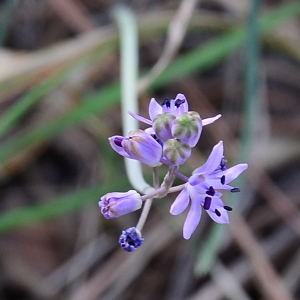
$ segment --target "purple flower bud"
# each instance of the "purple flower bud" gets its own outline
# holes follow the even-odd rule
[[[172,165],[178,166],[184,163],[190,157],[191,153],[191,148],[188,144],[184,143],[181,142],[175,139],[169,139],[164,143],[163,150],[163,154],[166,159],[171,162]]]
[[[176,118],[174,115],[167,113],[163,114],[161,114],[157,115],[153,122],[153,129],[155,133],[160,140],[164,142],[168,140],[169,139],[173,138],[172,133],[172,128],[174,121]]]
[[[122,230],[122,233],[119,239],[119,243],[121,247],[124,251],[131,252],[135,251],[138,247],[142,245],[144,241],[144,237],[143,239],[140,232],[137,228],[133,227],[132,227],[123,232]]]
[[[149,165],[154,166],[158,165],[160,160],[162,156],[162,147],[160,143],[149,134],[142,130],[134,130],[136,131],[131,131],[127,137],[117,136],[110,137],[109,140],[111,147],[118,153],[123,156],[128,158],[137,160],[141,162]]]
[[[199,114],[197,112],[191,111],[186,113],[185,113],[178,117],[176,119],[173,124],[172,129],[172,134],[174,138],[178,139],[182,142],[187,143],[190,147],[194,147],[198,142],[202,131],[202,121]]]
[[[125,193],[117,192],[108,193],[101,198],[98,204],[104,217],[108,219],[116,218],[134,211],[140,209],[142,205],[141,195],[134,190],[131,190]]]

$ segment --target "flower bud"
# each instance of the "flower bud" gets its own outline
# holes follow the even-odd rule
[[[173,138],[172,133],[172,126],[176,117],[177,116],[167,113],[163,114],[161,114],[157,115],[153,122],[153,128],[155,133],[160,140],[164,142],[168,140],[169,139]]]
[[[184,143],[181,142],[175,139],[170,139],[164,143],[163,152],[164,157],[172,163],[173,165],[178,166],[184,163],[190,157],[191,153],[191,148],[188,144]]]
[[[131,190],[125,193],[117,192],[108,193],[101,198],[98,204],[104,217],[108,219],[116,218],[134,211],[140,209],[142,205],[141,195],[134,190]]]
[[[178,117],[176,119],[173,124],[172,129],[172,133],[173,137],[187,144],[191,147],[194,147],[197,143],[200,137],[202,130],[202,121],[199,114],[197,112],[191,111],[185,113]]]
[[[151,166],[155,166],[158,165],[162,155],[162,147],[160,143],[156,140],[149,134],[142,130],[134,130],[136,131],[131,131],[127,137],[115,136],[109,138],[110,144],[115,151],[121,155],[128,158],[134,159]]]

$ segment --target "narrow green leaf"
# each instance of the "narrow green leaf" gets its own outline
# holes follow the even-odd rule
[[[117,179],[111,184],[105,184],[105,186],[92,186],[55,199],[50,200],[45,204],[38,204],[34,206],[30,206],[23,208],[18,208],[0,215],[0,233],[6,232],[17,228],[37,222],[77,211],[83,207],[90,204],[95,205],[95,201],[108,192],[115,190],[119,190],[119,191],[128,189],[130,185],[126,180]],[[97,209],[96,205],[95,209]]]

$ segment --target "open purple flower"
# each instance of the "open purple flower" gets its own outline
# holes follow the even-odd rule
[[[153,97],[151,100],[149,106],[149,112],[150,120],[146,118],[129,111],[129,114],[134,118],[139,121],[152,126],[155,118],[160,114],[169,114],[173,115],[177,118],[186,113],[189,112],[189,108],[187,99],[184,95],[179,93],[174,100],[172,98],[171,100],[167,99],[160,105]],[[222,116],[219,114],[213,118],[202,119],[202,126],[208,125],[214,122]]]
[[[229,223],[228,212],[232,210],[231,207],[224,205],[221,199],[222,194],[216,189],[222,189],[229,190],[232,192],[236,192],[240,190],[229,185],[229,183],[240,175],[249,166],[246,164],[240,164],[228,169],[223,154],[224,149],[222,140],[213,149],[206,163],[202,166],[194,171],[192,176],[189,179],[184,188],[179,194],[172,205],[170,211],[171,214],[176,215],[181,214],[188,206],[190,203],[190,209],[185,221],[183,229],[183,235],[185,239],[189,239],[192,234],[195,230],[200,220],[202,211],[201,205],[205,209],[211,218],[216,222],[222,224]]]
[[[152,135],[142,130],[136,130],[130,132],[128,136],[125,137],[116,135],[109,138],[110,145],[116,152],[125,157],[132,159],[134,159],[151,166],[156,166],[159,162],[162,156],[162,146],[156,138]]]
[[[134,211],[140,209],[142,205],[141,195],[134,190],[130,190],[130,191],[122,193],[120,192],[116,192],[108,193],[102,197],[98,203],[101,210],[101,212],[106,219],[110,219],[122,216],[129,213]]]

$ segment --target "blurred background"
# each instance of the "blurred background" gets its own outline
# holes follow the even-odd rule
[[[186,300],[264,299],[275,300],[300,299],[300,138],[300,2],[284,0],[253,1],[247,0],[117,1],[95,0],[2,0],[0,4],[0,192],[0,300],[67,299],[75,300],[116,299],[143,300],[153,299]],[[110,149],[107,137],[122,133],[120,94],[120,33],[115,22],[121,17],[114,9],[119,4],[125,5],[136,23],[139,35],[138,61],[139,65],[139,113],[148,118],[148,103],[153,96],[160,103],[166,98],[172,99],[179,93],[185,94],[192,109],[205,118],[221,113],[223,118],[204,128],[200,141],[187,164],[181,167],[181,171],[188,175],[205,161],[213,146],[220,140],[224,141],[226,158],[229,166],[246,161],[250,167],[234,185],[241,187],[241,194],[224,195],[224,201],[234,207],[229,225],[217,225],[204,214],[196,231],[188,242],[181,237],[185,215],[174,217],[168,213],[175,194],[156,202],[143,229],[144,245],[133,253],[124,253],[117,243],[122,230],[136,225],[140,211],[109,221],[103,218],[97,204],[100,197],[109,191],[126,191],[131,188],[126,175],[123,159]],[[151,183],[151,169],[144,167],[145,178]]]

